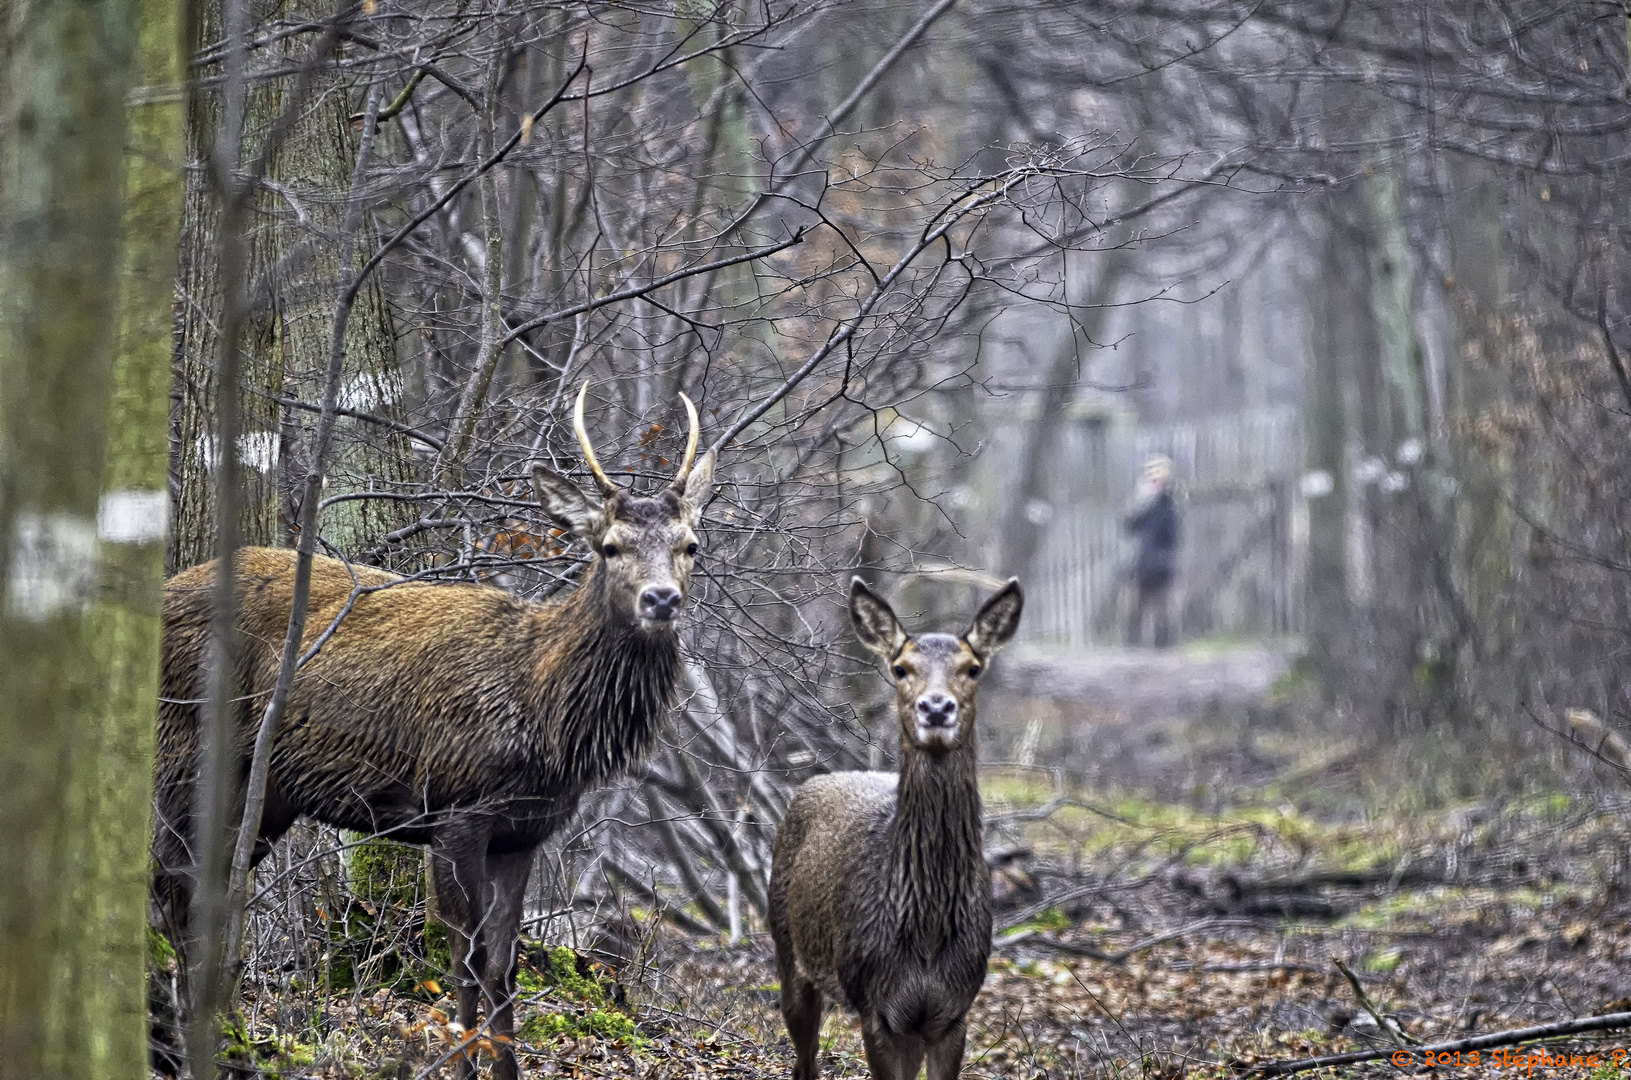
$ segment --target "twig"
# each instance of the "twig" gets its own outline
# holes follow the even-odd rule
[[[708,449],[718,452],[789,394],[825,359],[858,334],[875,308],[890,292],[893,286],[922,253],[941,241],[953,227],[974,213],[986,209],[1007,195],[1021,181],[1035,175],[1036,169],[1012,169],[1000,175],[1004,181],[985,193],[979,193],[979,188],[996,182],[996,177],[985,178],[974,184],[942,211],[947,218],[925,232],[897,261],[837,329],[772,392],[757,402],[714,440]]]
[[[423,430],[387,417],[343,406],[336,406],[335,414],[382,426],[424,443],[439,452],[443,447],[443,440]],[[322,404],[302,401],[292,397],[267,395],[281,406],[317,413],[322,413]]]
[[[921,16],[859,82],[848,96],[824,118],[820,133],[804,144],[791,164],[760,193],[741,214],[720,232],[721,237],[733,235],[803,172],[814,157],[819,147],[838,132],[838,127],[897,62],[927,30],[936,21],[954,6],[955,0],[940,0]]]
[[[781,241],[712,262],[683,268],[641,285],[631,286],[603,296],[592,298],[575,305],[524,321],[512,327],[499,341],[501,347],[521,336],[550,323],[577,316],[623,300],[637,298],[675,282],[750,261],[760,260],[802,243],[809,230],[805,227],[801,227]]]
[[[1349,983],[1359,1003],[1378,1025],[1386,1033],[1400,1046],[1410,1045],[1420,1045],[1420,1040],[1409,1035],[1396,1020],[1386,1016],[1374,1005],[1362,987],[1359,978],[1343,960],[1333,956],[1332,963],[1343,975]]]
[[[1379,1059],[1400,1053],[1409,1053],[1413,1063],[1418,1053],[1423,1055],[1449,1052],[1478,1050],[1580,1033],[1620,1029],[1631,1027],[1631,1012],[1617,1012],[1440,1043],[1422,1045],[1411,1051],[1387,1049],[1360,1051],[1326,1056],[1260,1064],[1245,1070],[1241,1075],[1281,1076],[1323,1067],[1344,1065]]]

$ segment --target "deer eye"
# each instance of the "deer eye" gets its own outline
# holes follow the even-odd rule
[[[906,677],[906,671],[904,667],[897,664],[892,667],[892,674],[896,679],[900,679]]]
[[[978,664],[970,666],[967,672],[968,677],[972,679],[976,679],[980,676],[982,669]]]
[[[616,558],[620,553],[620,549],[616,544],[610,543],[605,543],[602,548],[602,553],[605,558]]]
[[[694,557],[698,554],[699,546],[696,542],[691,542],[686,547],[685,552],[687,556]]]

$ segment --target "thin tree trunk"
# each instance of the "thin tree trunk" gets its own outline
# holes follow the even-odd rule
[[[1348,480],[1344,457],[1348,426],[1342,395],[1343,341],[1346,328],[1340,311],[1347,299],[1345,286],[1335,277],[1343,254],[1335,240],[1327,234],[1318,239],[1309,270],[1316,288],[1308,353],[1310,366],[1305,403],[1306,458],[1310,472],[1304,493],[1308,496],[1307,625],[1314,660],[1331,660],[1343,650],[1347,631],[1347,536],[1344,513]]]
[[[1014,496],[1003,525],[1000,556],[995,565],[1000,573],[1031,577],[1032,564],[1044,538],[1045,522],[1028,513],[1032,501],[1046,502],[1053,489],[1057,468],[1054,452],[1058,444],[1058,430],[1073,395],[1072,387],[1079,377],[1084,339],[1089,342],[1099,340],[1108,304],[1113,299],[1125,254],[1118,249],[1101,256],[1097,275],[1087,296],[1066,297],[1076,309],[1046,368],[1036,374],[1034,381],[1042,386],[1040,406],[1012,489]]]

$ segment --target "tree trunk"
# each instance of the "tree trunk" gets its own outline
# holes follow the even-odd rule
[[[1327,669],[1346,647],[1349,626],[1347,585],[1348,539],[1344,511],[1349,481],[1345,460],[1349,424],[1343,396],[1344,336],[1349,329],[1343,316],[1348,300],[1346,284],[1335,278],[1343,253],[1330,224],[1320,224],[1321,235],[1312,246],[1316,252],[1307,270],[1316,284],[1309,345],[1309,373],[1304,404],[1308,477],[1304,490],[1308,497],[1307,610],[1306,622],[1311,656],[1316,664]]]
[[[7,117],[0,154],[0,294],[6,306],[0,325],[0,608],[0,654],[6,657],[5,691],[0,696],[0,828],[7,840],[0,848],[0,1078],[47,1076],[54,980],[62,975],[72,939],[61,934],[64,905],[71,896],[63,866],[65,843],[85,825],[74,818],[63,789],[71,749],[87,738],[96,669],[88,643],[97,590],[97,516],[112,385],[109,376],[115,333],[116,236],[120,221],[126,92],[131,50],[130,10],[117,4],[67,0],[30,7],[26,19],[11,19],[4,80]],[[74,1037],[96,1043],[108,1035],[100,1016]]]
[[[299,486],[316,413],[278,404],[280,396],[313,403],[327,362],[333,300],[340,275],[338,236],[356,153],[349,98],[331,54],[318,52],[322,34],[293,35],[262,51],[259,63],[284,73],[314,64],[321,67],[302,100],[295,100],[300,75],[286,74],[258,81],[251,90],[241,161],[253,160],[285,109],[300,109],[300,116],[272,153],[256,210],[262,224],[248,241],[251,290],[245,341],[242,449],[247,479],[242,519],[243,539],[249,544],[292,544]],[[210,462],[214,454],[209,439],[220,391],[212,374],[220,309],[217,215],[204,174],[194,169],[188,192],[181,286],[184,299],[176,456],[177,508],[170,560],[172,572],[214,556]],[[402,381],[391,318],[377,276],[364,285],[348,325],[344,406],[396,419],[402,410]],[[338,443],[345,448],[332,471],[329,496],[402,484],[414,478],[413,457],[405,435],[363,420],[344,419]],[[336,504],[324,516],[324,537],[345,553],[354,554],[379,536],[418,518],[414,503],[361,500]],[[190,156],[197,161],[213,142],[214,108],[205,102],[189,120]],[[264,17],[318,21],[332,16],[332,4],[288,4]],[[364,260],[374,248],[374,230],[364,227],[357,249]]]
[[[63,871],[72,895],[65,907],[53,1044],[57,1075],[96,1080],[141,1080],[148,1076],[146,969],[152,759],[158,685],[163,571],[175,264],[183,193],[183,124],[179,11],[171,0],[146,0],[136,6],[137,55],[127,147],[112,401],[102,488],[100,583],[86,641],[94,672],[91,701],[70,751],[66,792],[70,823]]]

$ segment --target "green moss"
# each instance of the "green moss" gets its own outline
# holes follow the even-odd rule
[[[316,1045],[304,1044],[291,1037],[254,1039],[241,1013],[236,1013],[221,1026],[225,1044],[223,1057],[228,1061],[269,1080],[285,1080],[301,1074],[314,1065],[319,1055]]]
[[[329,920],[323,927],[326,937],[318,981],[329,994],[359,989],[369,993],[384,987],[403,994],[412,991],[428,978],[440,980],[451,970],[451,952],[445,926],[423,917],[423,907],[400,909],[381,904],[358,902],[349,905],[343,917]]]
[[[345,832],[341,836],[349,846],[346,855],[347,883],[352,894],[359,899],[376,904],[386,904],[401,908],[410,908],[420,901],[424,877],[423,852],[420,847],[382,839],[362,840],[360,834]]]
[[[1260,639],[1239,633],[1231,632],[1221,632],[1209,636],[1184,643],[1180,649],[1183,654],[1201,657],[1208,657],[1230,652],[1258,644]]]
[[[638,1040],[634,1020],[623,1012],[613,1009],[584,1009],[532,1015],[523,1023],[520,1034],[523,1041],[537,1045],[563,1038],[593,1037],[615,1041],[632,1042]]]
[[[1403,952],[1397,948],[1388,948],[1372,953],[1365,958],[1361,966],[1363,970],[1373,973],[1384,974],[1391,973],[1397,969],[1403,958]]]
[[[608,980],[602,980],[589,960],[564,946],[551,948],[543,945],[532,945],[526,949],[516,984],[521,990],[536,993],[552,991],[578,1001],[594,1004],[605,1004],[610,1000],[611,988]]]
[[[585,957],[566,947],[550,947],[535,943],[526,947],[517,980],[518,987],[524,994],[547,995],[579,1004],[547,1012],[536,1013],[522,1024],[520,1033],[523,1040],[536,1044],[562,1038],[592,1037],[634,1043],[639,1042],[634,1019],[617,1006],[622,1000],[616,983]]]
[[[157,929],[149,924],[146,929],[149,964],[151,969],[157,971],[169,971],[172,965],[179,962],[178,954],[169,940]]]
[[[1028,931],[1049,932],[1065,930],[1076,924],[1061,908],[1053,907],[1043,912],[1035,918],[1013,927],[1012,932],[1016,933]]]
[[[1392,894],[1360,908],[1338,922],[1339,927],[1372,930],[1404,929],[1442,924],[1453,910],[1474,916],[1499,911],[1516,918],[1531,918],[1571,900],[1579,902],[1586,898],[1578,889],[1559,884],[1537,887],[1522,887],[1497,890],[1484,887],[1438,887]]]
[[[451,946],[445,925],[436,920],[427,918],[422,931],[422,956],[425,964],[433,973],[450,972],[452,968]]]
[[[1311,665],[1300,659],[1270,685],[1267,697],[1270,703],[1279,704],[1297,699],[1313,692],[1318,688],[1318,681]]]

